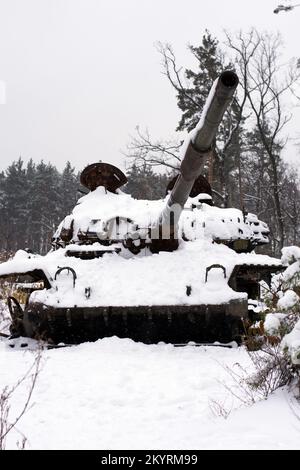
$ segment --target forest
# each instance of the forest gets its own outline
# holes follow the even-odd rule
[[[58,225],[64,217],[70,213],[79,198],[85,194],[88,190],[80,185],[80,175],[68,161],[61,173],[53,164],[42,161],[36,164],[31,159],[26,165],[20,157],[18,160],[9,165],[7,169],[0,173],[0,251],[8,253],[14,252],[19,249],[27,249],[36,253],[45,254],[51,247],[51,239]],[[156,174],[148,165],[138,169],[134,164],[128,171],[127,175],[129,180],[124,190],[136,198],[158,199],[165,195],[168,176],[164,174]]]

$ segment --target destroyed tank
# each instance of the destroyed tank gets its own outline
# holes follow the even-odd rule
[[[253,252],[256,247],[268,243],[269,228],[254,215],[236,209],[218,208],[213,205],[211,186],[201,174],[210,154],[218,127],[238,85],[238,78],[234,72],[225,70],[213,84],[198,125],[187,137],[182,149],[182,158],[179,175],[170,182],[165,199],[154,201],[134,199],[120,189],[127,181],[126,176],[115,166],[102,162],[89,165],[81,174],[81,184],[90,191],[80,199],[71,214],[66,216],[54,234],[52,250],[44,257],[19,250],[12,259],[0,265],[0,277],[14,279],[16,289],[23,292],[23,304],[13,295],[8,298],[12,335],[43,339],[49,342],[74,344],[114,335],[148,343],[167,342],[182,344],[189,342],[203,343],[239,341],[243,330],[242,319],[248,318],[248,303],[259,299],[261,279],[269,283],[272,273],[281,269],[280,260]]]

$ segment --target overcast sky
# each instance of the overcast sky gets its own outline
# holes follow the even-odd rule
[[[79,171],[87,164],[101,159],[124,167],[124,157],[121,152],[125,148],[136,125],[147,127],[155,139],[172,137],[180,116],[174,92],[161,73],[160,57],[155,47],[155,41],[171,42],[181,65],[191,65],[191,57],[187,50],[187,43],[198,45],[206,28],[221,39],[223,28],[233,31],[240,29],[246,30],[253,26],[260,30],[281,31],[288,58],[299,55],[299,37],[300,7],[289,13],[273,14],[274,6],[285,1],[263,0],[150,0],[0,0],[0,79],[6,83],[6,104],[0,105],[0,170],[20,156],[26,161],[31,157],[36,161],[43,159],[53,162],[61,169],[68,159]],[[295,136],[297,128],[295,120],[290,125],[291,138]],[[290,145],[290,153],[296,153],[295,149]]]

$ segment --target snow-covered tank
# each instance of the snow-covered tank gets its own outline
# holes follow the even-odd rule
[[[197,126],[188,136],[183,146],[180,173],[169,185],[165,199],[154,201],[134,199],[120,189],[128,180],[118,168],[106,163],[96,163],[88,166],[81,174],[81,183],[90,191],[80,199],[70,215],[66,216],[54,233],[52,250],[45,257],[18,250],[14,258],[0,265],[0,278],[13,277],[17,288],[26,294],[22,306],[15,296],[7,298],[12,319],[11,334],[43,339],[56,343],[77,343],[114,335],[147,342],[165,341],[182,344],[191,341],[199,343],[207,342],[239,340],[242,330],[242,319],[248,317],[248,300],[259,299],[259,281],[270,281],[271,273],[281,269],[280,260],[253,252],[256,246],[268,243],[269,228],[253,214],[247,214],[237,209],[218,208],[213,205],[210,185],[201,173],[210,153],[218,127],[238,84],[235,72],[225,71],[214,83]]]

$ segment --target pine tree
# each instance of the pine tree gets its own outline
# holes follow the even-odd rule
[[[178,106],[183,112],[178,128],[178,130],[190,130],[194,128],[200,119],[201,113],[212,85],[216,78],[220,76],[221,72],[225,70],[234,68],[230,62],[226,64],[224,54],[220,51],[218,39],[214,38],[207,30],[203,36],[201,45],[197,47],[189,46],[189,50],[193,54],[197,61],[197,70],[195,71],[188,69],[184,72],[190,84],[189,88],[178,94]],[[207,175],[214,190],[222,196],[221,204],[226,207],[231,204],[237,189],[237,180],[239,176],[237,170],[241,149],[242,123],[240,117],[239,107],[236,101],[233,101],[231,107],[225,114],[218,130],[218,134],[213,144],[213,151]],[[191,96],[192,100],[183,99],[183,95]]]
[[[173,50],[170,45],[160,46],[160,51],[163,57],[164,72],[177,94],[177,102],[182,114],[176,131],[190,131],[197,125],[211,88],[215,79],[219,77],[222,71],[229,69],[234,69],[233,65],[228,61],[219,46],[219,42],[206,30],[200,46],[189,45],[189,50],[196,60],[196,69],[185,69],[183,74],[177,65]],[[240,160],[242,143],[243,121],[241,109],[236,98],[227,110],[219,127],[217,136],[213,143],[208,168],[204,169],[204,176],[207,176],[215,192],[221,199],[217,202],[226,207],[232,202],[236,188],[240,188],[240,181],[237,185],[236,178],[240,179],[240,174],[236,170]]]
[[[4,172],[1,172],[0,175],[0,250],[5,250],[5,241],[7,238],[7,226],[6,207],[6,195],[5,180],[5,176]]]
[[[51,235],[59,221],[60,211],[59,212],[60,202],[59,188],[60,178],[58,171],[53,165],[44,163],[42,160],[36,167],[36,169],[32,183],[30,204],[31,220],[31,225],[30,229],[32,234],[32,249],[40,253],[45,253],[49,247]]]
[[[287,171],[286,166],[280,163],[280,155],[282,148],[280,144],[274,144],[273,149],[274,157],[277,161],[276,168],[276,176],[279,181],[278,185],[274,187],[274,170],[270,164],[269,157],[266,148],[261,138],[261,132],[256,126],[245,134],[245,138],[244,151],[242,157],[242,176],[245,208],[249,211],[258,214],[260,218],[268,224],[271,230],[271,237],[272,241],[271,252],[275,253],[279,249],[282,228],[278,217],[277,206],[277,190],[279,190],[279,203],[281,208],[284,197],[282,190],[283,188],[283,182],[287,177]],[[269,126],[267,121],[265,121],[263,130],[266,141],[272,138]]]
[[[6,222],[6,230],[4,242],[4,248],[9,251],[11,250],[15,251],[19,247],[19,243],[25,245],[25,237],[28,212],[27,211],[28,186],[26,178],[26,171],[23,167],[23,162],[21,158],[11,164],[6,171],[4,186],[5,190],[5,196],[3,199],[3,212]]]
[[[74,168],[68,160],[67,162],[61,176],[60,187],[60,194],[61,198],[60,207],[60,214],[62,218],[66,215],[64,214],[71,212],[71,211],[76,203],[78,196],[77,192],[80,182],[78,173],[76,173]]]
[[[211,35],[207,29],[202,38],[202,44],[197,47],[190,45],[189,49],[196,59],[198,67],[196,71],[189,69],[185,69],[185,76],[190,86],[178,88],[177,101],[178,99],[178,106],[182,112],[182,116],[178,125],[177,130],[181,131],[185,130],[190,131],[195,127],[199,120],[207,97],[213,82],[220,74],[224,68],[224,64],[219,52],[218,45],[218,40]]]
[[[166,189],[169,178],[170,179],[168,175],[164,174],[155,174],[152,168],[146,165],[139,167],[133,165],[130,169],[128,175],[128,182],[124,190],[126,192],[130,194],[137,199],[148,199],[152,200],[159,199],[164,197],[166,193]]]

